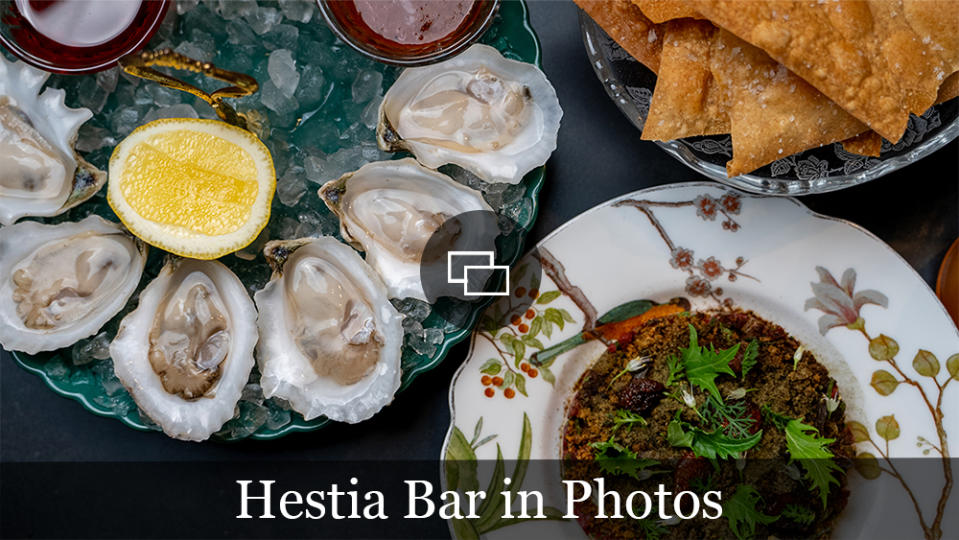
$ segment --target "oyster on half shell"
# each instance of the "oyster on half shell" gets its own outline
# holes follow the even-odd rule
[[[519,183],[525,174],[545,163],[556,147],[558,130],[563,113],[554,89],[542,71],[532,64],[506,59],[493,47],[477,44],[454,58],[433,65],[406,69],[387,92],[380,106],[377,136],[380,147],[385,151],[408,150],[424,165],[434,168],[454,163],[489,182]]]
[[[458,183],[440,172],[424,167],[411,158],[368,163],[356,171],[323,185],[319,191],[320,196],[331,210],[340,218],[342,237],[366,253],[366,260],[382,277],[388,288],[390,296],[396,298],[412,297],[427,301],[421,280],[421,258],[431,237],[448,219],[470,212],[485,211],[492,215],[493,211],[478,191]]]
[[[91,110],[68,108],[64,103],[65,92],[61,89],[43,88],[49,74],[21,62],[9,62],[0,54],[0,224],[10,225],[23,216],[38,216],[45,217],[57,215],[90,198],[102,187],[106,180],[106,174],[92,166],[77,155],[74,148],[80,126],[92,117]]]
[[[110,349],[116,375],[129,391],[139,407],[171,437],[194,441],[204,441],[232,418],[254,364],[253,352],[257,341],[256,310],[245,288],[237,276],[221,263],[171,257],[156,278],[142,291],[137,308],[123,319]]]
[[[337,421],[355,423],[367,419],[391,402],[400,384],[400,363],[403,334],[400,315],[389,301],[385,286],[376,274],[353,249],[331,237],[268,242],[264,252],[274,269],[272,280],[253,296],[260,314],[258,322],[261,339],[257,349],[258,364],[262,375],[260,382],[266,397],[276,396],[287,400],[307,421],[322,415]]]
[[[29,221],[0,229],[0,344],[5,348],[33,354],[65,347],[94,334],[123,308],[137,287],[145,265],[147,248],[143,243],[129,234],[119,225],[95,216],[90,216],[81,221],[47,225]]]

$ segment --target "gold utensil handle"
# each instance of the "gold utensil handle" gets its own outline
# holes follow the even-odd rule
[[[209,62],[198,61],[168,49],[154,51],[144,51],[121,58],[119,63],[123,70],[131,75],[153,81],[167,87],[193,94],[209,103],[223,121],[244,129],[248,129],[246,118],[222,100],[226,98],[232,98],[250,95],[258,91],[258,83],[254,78],[247,75],[221,69]],[[229,83],[233,86],[220,89],[212,93],[208,93],[190,84],[156,70],[152,66],[166,67],[200,73],[208,77]]]

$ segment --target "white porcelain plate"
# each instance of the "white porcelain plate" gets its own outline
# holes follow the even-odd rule
[[[547,505],[564,509],[558,465],[565,405],[580,374],[604,351],[601,343],[589,342],[555,358],[551,364],[529,371],[529,353],[562,341],[590,326],[597,315],[632,300],[649,299],[663,303],[676,296],[686,296],[697,310],[734,304],[782,325],[829,369],[842,391],[859,450],[875,456],[884,472],[872,480],[850,471],[850,499],[834,530],[837,537],[926,538],[937,522],[945,538],[959,536],[959,495],[939,505],[951,462],[940,457],[949,447],[947,436],[959,436],[959,332],[929,287],[899,255],[872,234],[851,223],[815,214],[794,199],[758,197],[715,184],[696,182],[642,190],[609,201],[573,219],[537,245],[538,258],[552,262],[538,285],[516,265],[511,285],[514,294],[493,304],[473,335],[471,353],[454,378],[450,392],[452,423],[441,456],[469,473],[471,461],[494,463],[499,452],[505,459],[554,467],[556,491],[545,493]],[[575,521],[505,521],[495,514],[451,524],[455,536],[582,538],[584,534]],[[886,458],[925,457],[938,473],[914,479],[904,472],[896,476]],[[510,304],[534,287],[538,296],[527,312],[511,313]],[[481,489],[491,480],[475,467]],[[446,471],[448,489],[458,481]],[[921,524],[911,495],[924,516]]]

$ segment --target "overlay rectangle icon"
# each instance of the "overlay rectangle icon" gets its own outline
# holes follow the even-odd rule
[[[495,264],[495,253],[491,251],[449,251],[447,259],[447,281],[451,284],[463,284],[464,296],[473,297],[508,296],[510,288],[509,266]],[[500,270],[504,271],[506,276],[504,289],[500,291],[486,292],[488,291],[470,291],[470,272],[487,271],[491,274]],[[461,267],[461,275],[454,277],[453,270],[457,259],[484,259],[483,264],[466,264]],[[485,278],[482,283],[486,282]]]

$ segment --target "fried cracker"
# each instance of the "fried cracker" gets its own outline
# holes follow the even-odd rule
[[[848,139],[842,142],[843,150],[850,153],[855,154],[872,157],[879,157],[882,145],[882,137],[874,131],[870,130]]]
[[[703,18],[695,9],[683,0],[633,0],[634,3],[639,6],[644,15],[654,23],[663,23],[667,21],[682,18],[694,18],[701,19]]]
[[[660,59],[660,68],[642,136],[643,140],[670,140],[691,136],[729,133],[730,125],[722,101],[723,93],[713,88],[713,78],[709,65],[710,52],[714,34],[719,30],[709,22],[681,19],[660,25],[663,43]]]
[[[956,72],[949,76],[940,88],[937,99],[937,103],[942,103],[951,99],[953,99],[959,96],[959,72]]]
[[[648,18],[644,16],[640,9],[629,0],[573,0],[582,9],[614,40],[634,58],[645,65],[654,72],[658,72],[660,56],[662,45],[661,35],[657,34],[656,27]]]
[[[757,0],[746,2],[727,0],[690,0],[691,4],[711,21],[762,49],[889,140],[897,140],[904,134],[910,111],[920,115],[935,101],[939,86],[949,70],[944,59],[952,57],[951,41],[942,37],[947,31],[930,22],[933,9],[924,2],[910,2],[908,16],[901,2],[885,0],[843,0],[819,3],[806,1]],[[932,35],[942,39],[934,43]],[[953,23],[946,21],[946,30]]]
[[[846,139],[866,130],[865,126],[815,89],[759,49],[748,44],[725,30],[719,30],[713,43],[711,58],[712,74],[727,93],[727,109],[730,121],[733,147],[733,158],[727,164],[727,173],[730,177],[749,172],[780,158],[811,148]]]
[[[877,133],[873,131],[867,131],[849,139],[843,142],[843,149],[851,153],[873,157],[879,157],[882,145],[882,137]],[[936,104],[942,103],[959,96],[959,72],[955,72],[945,80],[939,90]]]

